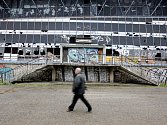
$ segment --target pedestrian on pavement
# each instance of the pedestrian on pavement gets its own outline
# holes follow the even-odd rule
[[[87,106],[88,110],[88,112],[91,112],[92,110],[92,108],[88,101],[86,100],[84,96],[86,87],[85,84],[86,82],[85,75],[81,73],[81,68],[76,68],[75,71],[75,75],[73,85],[72,91],[74,94],[73,101],[72,99],[72,103],[68,108],[69,113],[71,110],[72,112],[79,98],[80,99],[81,99],[83,103]]]

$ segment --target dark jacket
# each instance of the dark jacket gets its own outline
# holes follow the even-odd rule
[[[86,81],[84,74],[77,74],[74,79],[73,85],[73,89],[72,90],[74,94],[84,94],[85,92],[85,87],[86,89],[85,85]]]

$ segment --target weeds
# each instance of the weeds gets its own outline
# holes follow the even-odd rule
[[[159,85],[161,86],[159,87],[167,87],[167,84],[163,83]]]
[[[4,81],[0,80],[0,85],[9,85],[9,83]]]

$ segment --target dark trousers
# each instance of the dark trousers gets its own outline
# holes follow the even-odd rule
[[[83,103],[87,106],[88,110],[88,111],[92,109],[91,105],[89,103],[85,98],[83,94],[77,95],[79,94],[75,94],[73,98],[72,104],[69,106],[69,110],[73,111],[74,108],[79,98],[80,99],[81,99]]]

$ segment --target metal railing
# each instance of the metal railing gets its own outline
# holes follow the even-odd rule
[[[167,58],[159,58],[157,57],[153,59],[151,59],[144,57],[139,57],[121,56],[109,56],[102,54],[84,54],[84,55],[83,59],[79,57],[79,59],[70,59],[68,55],[67,56],[63,56],[63,58],[68,58],[66,59],[61,62],[60,57],[60,55],[54,55],[50,56],[44,55],[26,55],[24,56],[20,55],[12,57],[13,56],[6,56],[2,58],[0,58],[0,63],[7,63],[20,64],[24,64],[28,62],[29,61],[37,59],[42,59],[38,62],[40,63],[43,62],[44,64],[46,60],[51,63],[73,63],[90,64],[105,64],[112,65],[117,62],[121,62],[130,61],[130,60],[126,60],[126,58],[132,59],[131,60],[131,62],[136,63],[134,64],[139,64],[146,67],[150,66],[152,67],[163,66],[167,66]]]
[[[6,56],[2,58],[0,58],[0,63],[6,63],[21,64],[26,64],[26,63],[36,59],[40,59],[40,61],[38,62],[42,63],[40,62],[47,63],[44,61],[48,60],[50,61],[50,60],[55,63],[55,62],[59,62],[60,60],[60,55],[54,55],[50,56],[44,55],[20,55],[13,57],[12,58],[9,54],[9,56]]]
[[[40,58],[36,58],[38,59],[35,59],[28,61],[25,63],[20,63],[19,66],[17,66],[14,68],[6,72],[3,72],[1,76],[2,76],[2,81],[6,81],[11,82],[22,77],[23,75],[28,74],[31,70],[32,72],[35,67],[32,65],[36,63],[39,65],[42,65],[38,63],[40,62]]]
[[[25,75],[27,75],[33,72],[46,66],[47,65],[51,65],[55,63],[60,63],[60,57],[59,55],[55,55],[50,57],[46,56],[39,56],[39,57],[26,62],[21,62],[23,63],[16,62],[20,65],[6,72],[1,73],[2,79],[3,81],[7,81],[10,82],[19,80]]]
[[[144,80],[146,80],[146,81],[155,85],[160,85],[160,74],[156,72],[150,71],[150,69],[145,67],[144,67],[139,63],[134,62],[134,60],[132,60],[132,59],[125,56],[121,56],[122,59],[121,62],[116,62],[117,65],[121,65],[120,66],[128,71],[130,71],[128,72]]]

